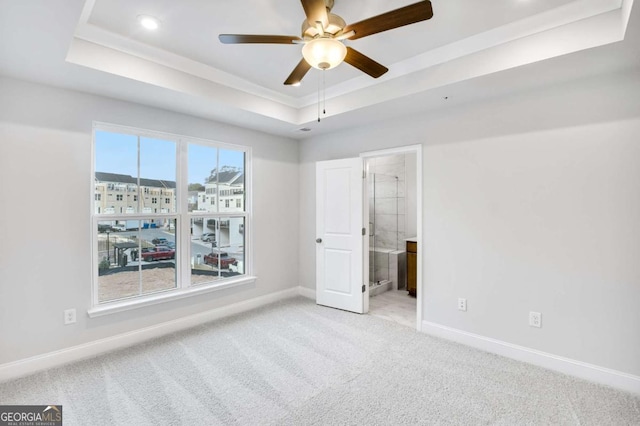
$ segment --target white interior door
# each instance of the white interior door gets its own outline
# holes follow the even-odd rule
[[[363,159],[353,158],[320,162],[316,163],[316,298],[318,304],[363,314],[365,310],[363,290],[364,286],[363,229]]]

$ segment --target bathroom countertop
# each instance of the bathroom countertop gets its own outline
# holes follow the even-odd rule
[[[411,238],[406,238],[405,241],[412,242],[416,242],[417,244],[417,237],[409,237]]]

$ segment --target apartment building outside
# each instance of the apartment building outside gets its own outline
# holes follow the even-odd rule
[[[96,214],[120,214],[171,213],[176,211],[176,182],[170,181],[140,178],[140,191],[138,191],[138,183],[136,178],[129,175],[100,172],[95,172],[95,181],[94,208]]]
[[[214,169],[204,186],[204,191],[198,191],[196,209],[192,212],[213,213],[211,212],[224,213],[244,212],[245,206],[244,172],[234,167],[222,167],[219,172]],[[244,217],[230,217],[219,220],[218,241],[221,246],[234,245],[243,245],[244,239]],[[202,235],[203,233],[216,232],[216,220],[195,220],[193,224],[193,235]]]

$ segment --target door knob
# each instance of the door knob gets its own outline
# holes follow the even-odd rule
[[[321,243],[322,241],[322,239],[321,238],[317,238],[316,241],[316,243]]]

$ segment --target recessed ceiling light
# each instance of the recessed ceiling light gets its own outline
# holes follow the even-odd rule
[[[160,22],[157,18],[147,15],[139,15],[138,17],[138,21],[140,25],[149,30],[155,30],[160,26]]]

